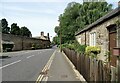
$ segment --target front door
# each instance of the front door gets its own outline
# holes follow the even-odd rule
[[[116,47],[116,34],[117,34],[116,30],[116,26],[115,25],[110,27],[109,28],[109,46],[110,54],[111,58],[110,56],[111,64],[111,65],[116,67],[116,65],[117,57],[113,55],[113,48]]]

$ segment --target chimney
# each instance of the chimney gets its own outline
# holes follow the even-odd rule
[[[41,35],[42,36],[44,36],[44,32],[42,30]]]
[[[49,39],[49,33],[47,33],[48,41]]]

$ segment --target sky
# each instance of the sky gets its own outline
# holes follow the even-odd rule
[[[82,3],[82,0],[0,0],[0,19],[5,18],[6,18],[6,21],[7,19],[9,25],[8,26],[10,27],[12,23],[18,23],[16,24],[20,27],[25,26],[31,31],[33,37],[40,36],[40,32],[43,31],[46,36],[48,32],[50,35],[51,41],[52,39],[55,35],[56,35],[54,31],[55,26],[58,26],[59,24],[58,19],[59,15],[63,13],[64,11],[64,10],[69,2],[73,2],[73,1],[75,2]],[[107,0],[107,2],[113,4],[113,8],[116,8],[117,6],[117,2],[120,0]]]

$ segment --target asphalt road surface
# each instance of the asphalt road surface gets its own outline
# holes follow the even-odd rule
[[[9,58],[1,59],[0,60],[2,62],[2,66],[0,66],[0,70],[2,70],[2,81],[36,81],[37,78],[44,67],[55,50],[56,49],[54,46],[53,48],[48,49],[34,50],[20,51],[16,52],[4,53],[2,54],[5,55],[11,56]]]

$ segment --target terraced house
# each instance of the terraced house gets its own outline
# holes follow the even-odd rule
[[[107,57],[105,56],[108,51],[110,52],[111,56],[111,64],[112,66],[116,66],[116,63],[117,57],[113,55],[113,48],[118,47],[120,47],[120,28],[118,24],[120,21],[120,7],[119,7],[115,9],[110,12],[96,21],[89,25],[85,28],[77,32],[76,31],[75,37],[76,35],[76,39],[80,44],[84,44],[90,46],[100,46],[101,48],[101,52],[98,58],[101,60],[105,60]]]

